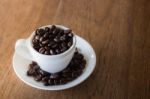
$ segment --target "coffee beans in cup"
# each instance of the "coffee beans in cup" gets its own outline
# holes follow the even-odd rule
[[[35,34],[32,40],[32,44],[34,49],[40,53],[42,54],[49,55],[56,55],[64,52],[70,48],[72,46],[73,42],[73,36],[74,36],[71,29],[69,29],[65,30],[58,27],[54,25],[50,26],[52,27],[45,27],[44,29],[42,28],[36,29]]]

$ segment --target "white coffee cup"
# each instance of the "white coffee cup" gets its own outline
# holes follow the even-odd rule
[[[16,53],[17,53],[21,56],[27,59],[37,62],[41,69],[42,69],[50,73],[56,73],[61,71],[66,68],[69,63],[71,60],[74,54],[76,46],[76,38],[74,34],[73,39],[73,43],[71,47],[66,51],[60,54],[54,55],[45,55],[40,53],[33,48],[32,43],[32,39],[35,33],[35,31],[34,31],[29,38],[25,39],[21,39],[17,40],[15,47],[15,49]],[[61,25],[57,25],[55,26],[65,30],[68,29],[68,28]],[[39,28],[51,27],[51,25],[46,25],[48,26],[43,26]],[[20,65],[21,67],[21,64]]]

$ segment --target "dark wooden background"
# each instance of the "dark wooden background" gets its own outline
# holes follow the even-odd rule
[[[0,99],[150,99],[150,0],[0,0]],[[91,43],[94,48],[96,52],[97,58],[97,63],[96,68],[93,74],[84,82],[78,86],[67,90],[61,91],[45,91],[36,89],[29,86],[25,84],[16,76],[12,67],[12,58],[14,51],[14,46],[17,39],[21,38],[25,38],[29,36],[32,31],[41,26],[48,24],[61,24],[70,27],[75,32],[79,35],[84,38]]]

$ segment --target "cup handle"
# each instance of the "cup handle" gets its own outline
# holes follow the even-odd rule
[[[27,40],[25,39],[20,39],[16,41],[15,48],[16,53],[17,53],[21,56],[27,59],[32,60],[32,57],[30,53],[28,48],[27,47]]]

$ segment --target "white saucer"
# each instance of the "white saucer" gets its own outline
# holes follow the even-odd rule
[[[96,56],[94,51],[92,47],[87,41],[82,38],[78,36],[76,37],[77,41],[76,45],[79,50],[79,52],[81,52],[84,56],[87,62],[86,67],[84,71],[81,76],[74,80],[64,85],[59,85],[49,86],[45,86],[40,82],[36,82],[32,77],[28,77],[26,74],[27,70],[28,70],[28,66],[31,62],[31,60],[28,60],[20,56],[15,52],[13,58],[13,67],[16,74],[22,81],[26,83],[26,84],[39,89],[48,90],[61,90],[70,88],[75,86],[79,84],[88,78],[93,71],[95,67],[96,61]]]

